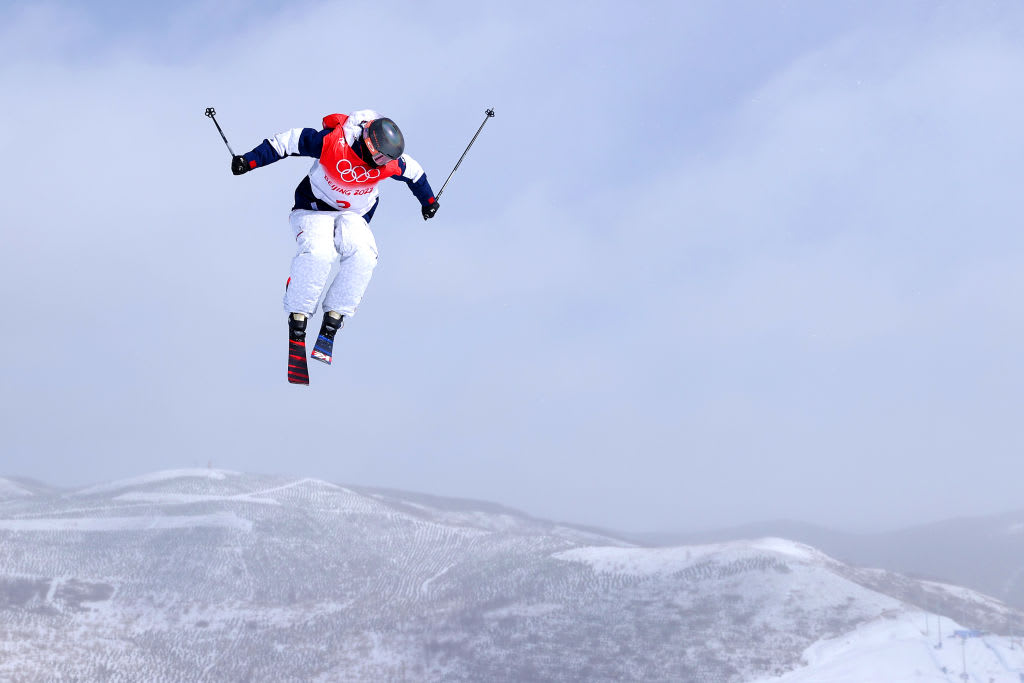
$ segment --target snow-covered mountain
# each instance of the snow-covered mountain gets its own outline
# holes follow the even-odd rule
[[[951,519],[884,533],[844,533],[811,525],[782,521],[756,524],[735,528],[691,534],[649,535],[638,537],[640,543],[656,545],[701,544],[769,535],[780,536],[811,545],[842,561],[862,566],[878,567],[901,573],[963,585],[996,597],[1013,606],[1024,609],[1024,510],[1012,513],[982,517]]]
[[[1024,651],[1003,636],[972,633],[969,639],[955,639],[958,628],[1011,634],[1022,614],[972,591],[844,565],[808,546],[776,539],[668,548],[637,547],[616,538],[540,520],[498,506],[285,478],[209,470],[180,470],[65,492],[0,479],[0,680],[179,681],[753,681],[883,681],[956,679],[961,654],[971,651],[975,680],[1021,681]]]

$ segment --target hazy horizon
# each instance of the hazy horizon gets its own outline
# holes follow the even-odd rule
[[[298,473],[229,470],[212,465],[202,466],[197,464],[177,469],[157,470],[116,478],[57,485],[38,478],[0,472],[0,479],[52,488],[62,492],[71,492],[114,483],[146,480],[153,474],[196,471],[218,471],[259,476],[281,477],[298,481],[308,479],[324,481],[331,484],[361,489],[385,491],[398,494],[467,502],[510,509],[536,519],[583,528],[590,528],[637,537],[650,536],[699,535],[709,533],[727,533],[735,529],[750,527],[781,525],[798,525],[835,533],[867,536],[909,530],[944,523],[1005,517],[1024,512],[1024,506],[982,515],[960,515],[944,516],[903,525],[850,526],[822,523],[811,520],[792,518],[749,519],[730,524],[669,528],[625,528],[594,524],[578,518],[568,517],[551,518],[498,500],[488,500],[472,496],[443,496],[427,490],[405,489],[354,482],[329,480]]]

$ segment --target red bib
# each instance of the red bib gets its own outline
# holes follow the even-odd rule
[[[323,118],[324,128],[334,128],[323,140],[323,146],[319,161],[332,186],[338,185],[337,189],[357,190],[370,188],[385,178],[401,174],[401,168],[397,160],[392,160],[385,165],[377,168],[367,165],[346,142],[343,125],[349,117],[341,114],[333,114]]]

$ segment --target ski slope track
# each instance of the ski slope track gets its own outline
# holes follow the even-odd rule
[[[771,538],[699,546],[641,547],[601,533],[540,520],[489,504],[218,470],[173,470],[73,491],[59,491],[0,478],[0,680],[181,681],[777,681],[781,683],[914,680],[957,681],[965,662],[970,680],[1020,683],[1024,674],[1024,648],[1010,637],[1024,622],[1020,613],[991,598],[961,588],[843,564],[807,545]]]

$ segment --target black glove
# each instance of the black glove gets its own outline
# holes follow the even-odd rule
[[[241,175],[251,170],[249,164],[242,155],[232,157],[231,170],[234,175]]]
[[[421,212],[424,220],[431,218],[435,215],[439,207],[439,203],[434,199],[431,203],[422,207]]]

